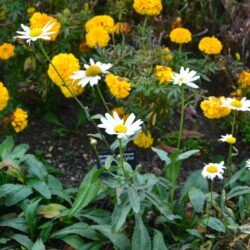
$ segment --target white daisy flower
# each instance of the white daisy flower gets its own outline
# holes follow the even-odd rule
[[[84,66],[85,70],[81,70],[74,73],[71,77],[71,79],[75,80],[79,80],[78,85],[85,87],[89,82],[91,86],[92,86],[96,85],[101,78],[100,74],[105,74],[109,73],[108,71],[112,66],[112,64],[111,63],[105,64],[100,62],[96,62],[96,64],[92,58],[90,60],[90,65],[86,64],[84,64]]]
[[[224,165],[224,161],[223,161],[219,163],[210,163],[205,165],[202,171],[202,174],[204,178],[207,178],[213,180],[216,176],[221,179],[223,179],[223,175],[225,166]]]
[[[31,40],[32,41],[35,41],[39,39],[48,40],[52,39],[50,38],[52,37],[48,36],[56,32],[52,31],[50,31],[51,29],[54,25],[55,24],[50,22],[52,21],[49,21],[48,23],[41,28],[39,28],[29,29],[31,28],[22,24],[21,25],[21,26],[24,31],[18,31],[15,33],[21,34],[13,38],[18,38],[27,40],[26,42],[30,45]]]
[[[240,111],[250,111],[250,100],[246,100],[246,97],[245,97],[240,100],[239,100],[235,98],[227,98],[224,100],[223,101],[221,106],[224,107],[231,108],[229,109]]]
[[[227,135],[222,135],[220,139],[219,140],[219,141],[226,142],[229,144],[234,144],[236,142],[236,138],[231,135],[233,134],[225,134]]]
[[[199,88],[198,85],[194,84],[193,82],[199,79],[201,77],[197,75],[196,76],[197,72],[193,70],[189,71],[189,68],[184,69],[184,67],[181,67],[180,72],[181,73],[174,73],[173,78],[172,77],[173,84],[178,84],[180,87],[183,83],[184,84],[190,87],[195,88]]]
[[[250,171],[250,159],[246,161],[246,166],[245,164],[246,168],[248,168]]]
[[[139,130],[141,130],[141,124],[143,123],[139,118],[138,120],[134,122],[135,118],[135,116],[132,112],[125,121],[119,117],[119,115],[114,111],[112,116],[108,113],[105,114],[105,117],[102,117],[101,120],[102,123],[98,125],[98,127],[103,128],[104,128],[106,133],[112,135],[116,134],[118,138],[126,138],[134,134]]]

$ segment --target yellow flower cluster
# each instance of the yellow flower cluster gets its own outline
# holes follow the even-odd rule
[[[106,75],[105,80],[106,83],[110,90],[111,94],[117,98],[121,99],[126,98],[129,94],[131,90],[131,85],[127,80],[126,78],[123,78],[110,73]]]
[[[223,46],[219,39],[218,39],[214,37],[203,37],[200,41],[198,47],[200,51],[204,52],[204,53],[209,55],[212,54],[220,54],[221,51]]]
[[[181,44],[190,42],[192,39],[192,34],[188,29],[180,27],[173,29],[170,33],[170,39],[172,42]]]
[[[134,0],[133,7],[137,13],[141,14],[142,15],[148,15],[150,16],[155,15],[159,15],[162,10],[163,6],[162,5],[162,1],[160,0],[146,0],[148,1],[140,0]]]
[[[59,33],[61,26],[60,22],[55,18],[50,16],[45,13],[36,12],[31,16],[30,21],[30,29],[32,30],[38,28],[42,28],[49,22],[53,23],[54,24],[50,31],[54,32],[53,34],[49,35],[51,39],[51,41],[54,41],[57,37]]]
[[[151,147],[154,141],[150,132],[149,131],[145,133],[146,132],[141,131],[133,141],[134,144],[141,148],[147,148]]]
[[[107,15],[97,15],[99,16],[95,16],[87,21],[85,25],[86,35],[86,43],[89,47],[93,48],[100,47],[106,47],[108,44],[110,40],[110,33],[114,32],[114,26],[115,28],[114,20],[111,16]]]
[[[208,99],[201,102],[200,106],[203,112],[204,116],[208,118],[209,119],[218,119],[222,117],[226,116],[231,113],[231,109],[224,107],[221,106],[223,101],[226,98],[224,97],[212,97],[214,96],[208,98]]]
[[[70,91],[74,94],[73,95],[77,96],[81,94],[84,90],[84,88],[80,86],[78,86],[77,82],[74,82],[70,77],[73,73],[80,70],[80,66],[79,61],[73,54],[69,53],[61,53],[53,57],[52,62],[53,66],[50,64],[47,72],[50,78],[56,85],[60,87],[61,90],[65,97],[73,97],[70,92]],[[54,67],[56,68],[58,72],[58,73],[55,71]],[[64,81],[67,85],[66,87],[64,83]],[[58,75],[59,72],[60,76]],[[70,90],[69,92],[68,87]]]
[[[3,60],[7,60],[15,55],[15,46],[10,43],[3,43],[0,47],[0,59]]]
[[[250,71],[247,71],[245,70],[241,72],[240,73],[238,76],[238,82],[242,88],[250,87]]]
[[[19,133],[20,132],[26,128],[28,124],[28,116],[27,112],[20,108],[18,108],[13,112],[11,125],[12,125],[15,131],[15,132]]]
[[[168,47],[165,47],[162,52],[163,52],[162,60],[163,59],[164,60],[171,61],[173,59],[173,55],[171,51]]]
[[[9,94],[7,88],[2,84],[4,83],[0,82],[0,111],[1,111],[7,106],[9,99]]]
[[[158,79],[159,79],[160,83],[164,84],[168,84],[172,79],[174,71],[173,73],[172,68],[165,66],[157,65],[155,70],[155,74]]]

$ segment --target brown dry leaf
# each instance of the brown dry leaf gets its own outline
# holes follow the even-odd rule
[[[204,134],[199,132],[195,130],[184,130],[182,136],[182,138],[200,138],[204,136]]]
[[[164,144],[160,144],[155,147],[158,148],[165,151],[165,152],[170,153],[176,152],[178,149],[174,147],[169,146]]]

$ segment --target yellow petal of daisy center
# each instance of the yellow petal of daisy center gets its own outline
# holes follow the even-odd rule
[[[30,36],[33,37],[37,37],[42,34],[42,29],[40,28],[35,28],[31,30],[30,31]]]
[[[218,170],[217,166],[213,165],[211,165],[207,167],[207,172],[211,173],[215,173],[219,171]]]
[[[238,100],[233,100],[231,103],[231,105],[235,107],[240,108],[242,107],[242,102]]]
[[[96,76],[100,74],[101,72],[101,70],[98,66],[94,65],[89,67],[88,67],[85,72],[86,76],[89,76],[87,77],[92,76]]]
[[[114,131],[117,133],[123,133],[127,132],[127,127],[126,126],[122,124],[119,124],[114,127]]]

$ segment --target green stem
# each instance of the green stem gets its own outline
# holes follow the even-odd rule
[[[122,143],[122,139],[118,139],[119,143],[119,155],[120,153],[119,157],[121,168],[125,181],[128,183],[128,181],[124,165],[123,150]]]
[[[185,99],[184,94],[184,88],[182,84],[181,89],[181,110],[180,125],[179,130],[178,141],[177,148],[180,149],[181,141],[181,139],[183,131],[184,114],[184,103]]]
[[[227,167],[228,171],[227,169],[228,175],[228,179],[230,179],[232,172],[231,166],[232,164],[232,149],[233,145],[231,144],[230,143],[229,148],[227,162]],[[231,135],[234,136],[235,131],[236,117],[237,111],[233,111],[233,118],[232,122]]]
[[[41,50],[45,57],[51,65],[60,78],[64,85],[67,89],[78,104],[81,107],[85,114],[89,122],[90,120],[98,132],[101,136],[104,142],[111,152],[113,153],[112,149],[111,149],[109,144],[106,140],[102,133],[93,119],[91,119],[91,117],[88,111],[88,108],[84,106],[81,102],[73,93],[66,82],[64,80],[59,72],[50,59],[43,47],[41,42],[39,40],[39,46]]]
[[[212,213],[213,198],[213,180],[211,180],[210,189],[210,203],[208,209],[207,226],[208,224],[208,223],[210,216]]]
[[[101,92],[99,85],[97,84],[96,86],[98,93],[105,108],[107,112],[111,114],[111,112],[107,105],[105,100]]]

